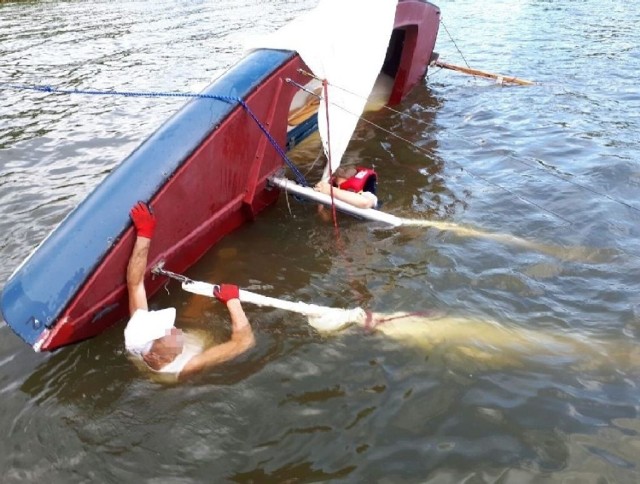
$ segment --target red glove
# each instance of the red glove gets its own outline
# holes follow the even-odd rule
[[[156,220],[154,215],[149,208],[144,202],[139,201],[130,211],[130,216],[133,221],[138,236],[151,239],[155,230],[156,224]]]
[[[235,299],[239,299],[239,290],[238,286],[229,284],[222,284],[219,286],[215,285],[213,293],[216,298],[220,301],[226,304],[230,300]]]

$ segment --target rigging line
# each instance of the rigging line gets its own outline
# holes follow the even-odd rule
[[[548,209],[539,204],[520,195],[509,189],[491,181],[483,176],[473,172],[456,161],[452,160],[447,161],[453,164],[472,177],[481,180],[488,185],[506,192],[512,196],[539,209],[552,215],[569,224],[573,224],[572,221],[553,211]],[[427,157],[431,154],[428,151],[406,139],[384,128],[373,123],[367,119],[361,118],[362,120],[410,145]]]
[[[389,106],[385,104],[382,108],[395,114],[405,116],[422,124],[428,124],[420,119],[404,113]],[[364,100],[368,100],[368,98],[345,88],[331,83],[327,83],[331,86],[349,94],[353,96]],[[322,100],[322,96],[306,89],[301,86],[293,81],[289,81],[304,90],[310,94],[317,97]],[[313,74],[302,69],[298,69],[298,72],[313,78],[317,80],[322,80]],[[444,69],[440,68],[436,73],[441,71]]]
[[[311,165],[304,175],[307,176],[310,174],[313,169],[324,153],[322,146],[321,146],[318,151],[318,153],[316,157]]]
[[[0,83],[0,86],[4,86],[11,89],[24,90],[30,90],[48,93],[61,94],[77,94],[100,95],[114,95],[128,97],[168,97],[191,98],[200,98],[218,100],[230,103],[238,102],[239,98],[235,97],[197,93],[168,92],[142,91],[124,91],[81,89],[65,89],[53,87],[49,85],[32,85],[34,86],[6,83]]]
[[[535,164],[531,164],[525,161],[525,158],[508,153],[507,157],[530,168],[541,171],[544,173],[577,187],[596,195],[598,195],[611,201],[617,203],[637,212],[640,212],[640,208],[606,194],[586,185],[573,181],[565,176],[538,165],[540,162],[544,163],[544,160],[538,160],[534,158],[530,158]],[[450,133],[452,134],[462,140],[470,143],[484,149],[481,143],[471,139],[463,137],[455,133]]]
[[[238,97],[196,93],[178,93],[150,91],[123,91],[67,89],[56,88],[49,85],[36,86],[21,85],[6,83],[0,83],[0,86],[5,86],[12,89],[25,90],[31,90],[49,93],[72,94],[103,95],[114,95],[128,97],[170,97],[210,99],[222,101],[230,104],[237,103],[243,108],[256,123],[260,129],[274,148],[294,174],[299,184],[303,186],[309,186],[304,176],[291,160],[287,156],[283,150],[267,129],[250,108],[246,102]]]
[[[274,148],[282,158],[294,174],[299,183],[305,186],[309,186],[304,176],[297,167],[287,156],[282,147],[277,142],[268,130],[257,117],[244,100],[238,98],[238,102],[242,105],[245,110],[256,123],[262,131]]]
[[[449,162],[453,164],[474,178],[481,180],[488,185],[508,193],[512,196],[541,210],[571,225],[572,221],[549,209],[545,208],[539,204],[521,196],[507,188],[490,181],[486,178],[471,171],[456,161],[450,160]],[[359,115],[352,112],[336,103],[331,104],[349,114],[358,118],[376,128],[408,144],[427,157],[431,154],[414,143],[381,126],[374,123]],[[316,76],[301,69],[297,71],[320,80]],[[322,97],[314,93],[310,93],[321,98]],[[322,80],[327,84],[329,83],[326,80]],[[328,99],[326,105],[329,105]],[[399,114],[405,115],[400,112]]]
[[[336,209],[334,200],[333,183],[330,181],[333,174],[332,164],[330,135],[329,112],[328,83],[325,78],[323,81],[323,89],[326,102],[325,103],[325,112],[327,127],[327,159],[329,171],[328,170],[330,188],[330,192],[332,208],[333,221],[336,234],[339,242],[340,240],[340,234],[337,219]]]
[[[286,203],[290,217],[293,217],[293,215],[289,199],[289,194],[287,190],[285,188],[284,193],[285,191],[285,197]]]
[[[530,159],[537,164],[527,163],[524,158],[513,154],[506,154],[507,157],[526,166],[540,171],[591,193],[602,197],[619,204],[636,212],[640,212],[640,208],[634,206],[626,202],[599,191],[593,188],[571,180],[562,175],[538,165],[539,160]],[[387,106],[383,106],[383,108],[412,120],[422,125],[429,126],[427,122],[404,112],[399,111]],[[451,133],[447,129],[447,133],[457,137],[462,140],[470,143],[484,149],[485,147],[481,144],[469,138],[464,137],[455,133]],[[339,86],[331,84],[334,87],[350,94],[354,96],[364,98],[357,94]],[[299,68],[299,72],[308,75],[317,79],[314,75]],[[374,124],[375,127],[384,131],[385,129]],[[335,104],[334,105],[348,112],[347,110]],[[360,116],[359,116],[363,121],[370,122]],[[407,143],[412,144],[410,141],[402,139]],[[393,133],[387,132],[394,136],[399,137]],[[310,93],[313,95],[321,97],[314,93]],[[434,73],[435,74],[443,70],[442,69]],[[350,112],[351,115],[358,116],[355,114]],[[566,220],[562,217],[558,217],[564,220]]]
[[[418,123],[427,126],[431,126],[428,122],[399,110],[397,110],[385,104],[381,109],[384,109],[393,113],[407,118]],[[368,98],[338,85],[332,83],[328,83],[333,87],[361,99],[367,100]],[[321,100],[322,96],[306,89],[302,86],[287,78],[286,81],[291,83]],[[302,69],[298,69],[298,72],[318,80],[322,80],[316,76]],[[443,71],[443,67],[439,69],[429,76],[433,76]],[[433,110],[428,112],[434,112]]]
[[[330,133],[329,98],[328,82],[325,78],[322,83],[325,101],[325,111],[327,127],[327,147],[328,173],[329,177],[328,181],[330,188],[330,193],[332,208],[332,212],[336,238],[338,248],[343,256],[345,263],[345,269],[348,277],[350,289],[356,300],[363,303],[363,298],[355,286],[356,279],[353,274],[353,268],[346,254],[345,244],[343,242],[337,220],[337,212],[334,193],[334,184],[332,180],[333,173],[332,164]]]
[[[481,180],[488,185],[506,192],[520,200],[534,206],[543,211],[569,224],[573,224],[573,221],[570,220],[553,211],[542,206],[533,201],[523,197],[512,191],[487,179],[487,178],[475,173],[454,160],[450,160],[447,162],[454,165],[472,177]],[[381,126],[378,125],[352,112],[341,106],[334,104],[338,108],[354,116],[380,130],[408,144],[421,153],[426,156],[430,156],[430,153],[414,143]]]
[[[430,79],[434,77],[438,74],[444,71],[444,68],[440,67],[439,69],[435,70],[435,72],[429,73],[429,71],[427,71],[427,76],[426,74],[427,79]]]
[[[442,19],[441,18],[440,22],[448,35],[450,39],[461,56],[467,67],[470,68],[470,66],[466,60],[464,56],[447,28]]]

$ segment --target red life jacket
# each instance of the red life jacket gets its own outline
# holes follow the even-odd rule
[[[377,176],[376,172],[373,169],[361,167],[356,167],[357,171],[355,175],[349,178],[339,185],[340,190],[341,189],[358,193],[364,191],[376,194]]]

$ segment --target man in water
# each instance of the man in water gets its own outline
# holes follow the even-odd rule
[[[321,181],[316,184],[314,188],[317,191],[330,196],[332,192],[334,197],[358,208],[369,209],[378,207],[378,200],[376,193],[377,175],[374,170],[366,168],[349,166],[342,166],[336,169],[332,182],[333,184],[333,190],[331,184],[325,181]]]
[[[126,350],[152,372],[177,379],[190,376],[203,370],[228,361],[242,354],[255,345],[255,341],[252,329],[239,300],[239,290],[237,286],[226,284],[214,287],[214,296],[226,305],[231,319],[232,332],[230,340],[222,344],[204,348],[202,341],[174,326],[176,314],[175,307],[156,311],[149,311],[144,282],[144,278],[149,250],[156,224],[155,216],[143,202],[138,202],[131,210],[130,215],[136,229],[136,239],[127,269],[127,282],[129,301],[130,319],[124,332]]]

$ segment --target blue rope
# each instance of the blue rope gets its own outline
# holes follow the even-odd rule
[[[284,151],[246,103],[245,101],[237,97],[214,95],[210,94],[192,93],[148,92],[124,91],[111,91],[68,89],[62,89],[53,87],[48,85],[38,86],[32,86],[1,83],[0,84],[9,88],[21,90],[31,90],[49,93],[74,94],[105,95],[114,95],[128,97],[168,97],[197,98],[218,100],[226,102],[230,104],[236,103],[240,104],[255,122],[284,161],[291,170],[296,178],[297,182],[302,186],[309,186],[304,176],[291,160],[289,159]]]
[[[244,107],[248,114],[252,117],[276,150],[285,161],[295,176],[298,184],[305,187],[309,186],[303,174],[298,169],[293,162],[289,160],[284,151],[278,144],[277,142],[268,131],[266,127],[262,124],[245,102],[244,100],[238,99],[238,102]]]

